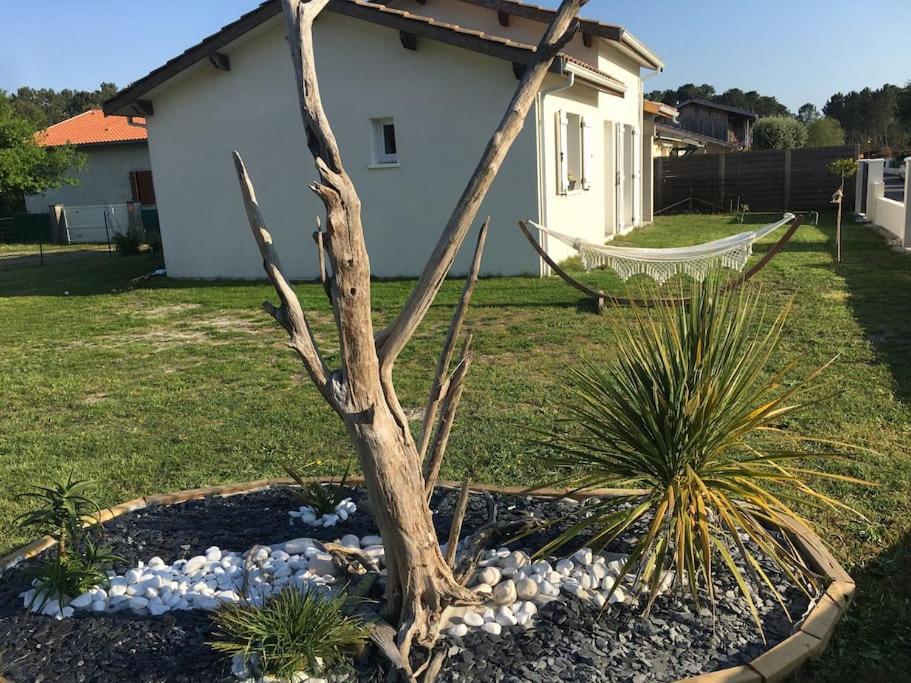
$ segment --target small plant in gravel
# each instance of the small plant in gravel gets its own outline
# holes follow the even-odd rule
[[[546,442],[556,448],[548,463],[563,472],[555,483],[584,489],[606,487],[643,488],[647,493],[626,498],[627,507],[610,500],[584,509],[589,516],[576,522],[539,552],[543,556],[585,531],[593,534],[587,544],[599,549],[626,532],[639,533],[621,574],[636,573],[639,588],[649,591],[649,607],[671,570],[674,584],[682,585],[698,603],[703,594],[714,611],[716,595],[712,576],[717,562],[728,569],[761,630],[760,619],[745,573],[767,588],[784,607],[784,600],[760,564],[756,548],[778,566],[793,583],[809,593],[821,579],[808,569],[786,534],[790,518],[806,523],[791,507],[796,499],[854,513],[853,509],[811,488],[806,479],[819,477],[864,484],[854,478],[802,468],[807,440],[837,448],[848,446],[823,439],[794,436],[778,428],[785,419],[814,402],[805,396],[808,385],[828,364],[802,382],[788,383],[783,379],[792,364],[781,365],[776,356],[788,306],[769,325],[756,290],[727,295],[715,279],[693,286],[690,304],[662,304],[635,312],[635,325],[618,325],[617,359],[607,367],[588,365],[572,369],[567,385],[569,397],[561,409],[567,430],[550,434]],[[772,365],[782,368],[768,374]]]
[[[115,232],[111,238],[118,252],[127,255],[135,255],[140,253],[144,242],[144,236],[142,230],[135,228],[131,228],[124,232]]]
[[[311,676],[324,675],[342,668],[346,657],[364,643],[368,635],[366,625],[355,617],[347,615],[345,611],[350,602],[344,592],[303,591],[289,586],[259,607],[246,603],[225,604],[213,614],[214,640],[209,643],[212,648],[242,661],[250,675],[255,677],[272,676],[282,679],[289,679],[302,672]]]
[[[106,569],[120,559],[88,537],[87,524],[92,521],[100,510],[99,505],[83,492],[90,482],[75,479],[72,473],[65,479],[58,480],[47,486],[33,486],[31,490],[19,495],[17,499],[38,502],[41,506],[19,516],[17,520],[21,526],[35,529],[54,538],[56,543],[53,557],[30,572],[35,590],[30,600],[29,609],[41,611],[50,599],[56,600],[61,610],[67,600],[83,593],[93,587],[107,582]]]
[[[338,505],[346,499],[348,491],[346,484],[350,473],[350,460],[339,482],[334,483],[308,482],[298,473],[289,466],[285,465],[285,472],[298,484],[299,488],[291,489],[293,493],[303,504],[312,508],[318,515],[326,515],[334,513]],[[320,461],[315,461],[307,466],[320,464]]]

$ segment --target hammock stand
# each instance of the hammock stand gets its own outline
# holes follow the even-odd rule
[[[518,224],[522,232],[533,248],[555,273],[569,285],[595,301],[599,313],[603,311],[608,300],[618,305],[631,306],[645,306],[657,304],[687,303],[691,297],[675,297],[652,299],[615,297],[578,281],[563,270],[544,250],[532,234],[528,220],[521,220]],[[722,286],[722,292],[732,291],[740,287],[758,273],[782,250],[792,237],[802,222],[802,216],[795,216],[790,222],[787,231],[776,243],[772,245],[763,257],[743,275],[733,278]]]

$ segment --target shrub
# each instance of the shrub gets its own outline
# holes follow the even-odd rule
[[[807,126],[807,133],[806,146],[811,147],[815,147],[836,146],[844,144],[844,132],[840,124],[836,119],[828,117],[824,117],[814,121]]]
[[[334,513],[337,505],[345,499],[347,491],[346,484],[350,471],[350,460],[342,477],[336,484],[324,484],[317,482],[306,482],[303,477],[289,466],[285,466],[285,470],[292,479],[299,485],[300,489],[291,489],[295,496],[305,505],[309,506],[322,515]],[[309,464],[319,464],[318,460]]]
[[[128,255],[135,255],[140,253],[144,241],[144,237],[141,230],[131,228],[125,232],[115,232],[112,238],[115,247],[120,253]]]
[[[662,304],[647,310],[635,310],[638,325],[622,325],[614,363],[607,367],[588,365],[573,370],[567,385],[571,396],[561,410],[569,430],[552,433],[546,442],[557,449],[548,462],[563,472],[553,483],[583,488],[632,487],[647,489],[647,495],[627,497],[628,507],[618,506],[615,499],[584,508],[589,517],[578,521],[540,551],[543,556],[586,530],[594,532],[590,544],[599,549],[638,523],[643,526],[622,573],[635,572],[638,588],[648,590],[653,601],[665,570],[675,570],[674,579],[698,602],[702,590],[714,609],[713,566],[720,560],[731,574],[758,625],[760,618],[736,557],[781,600],[778,591],[742,538],[748,538],[796,584],[808,592],[819,580],[806,566],[784,534],[788,516],[807,524],[793,510],[790,502],[802,495],[809,503],[850,510],[847,506],[812,489],[806,478],[825,477],[858,483],[857,479],[805,469],[799,463],[807,454],[798,446],[808,440],[785,433],[776,426],[809,403],[806,382],[783,383],[789,365],[767,377],[764,369],[775,360],[787,308],[768,326],[758,306],[758,293],[723,294],[716,281],[693,286],[691,304]]]
[[[753,127],[752,140],[753,150],[781,150],[804,147],[807,137],[807,129],[800,121],[788,116],[771,116],[759,119]]]
[[[362,621],[343,613],[349,598],[343,593],[326,593],[319,591],[302,591],[288,586],[260,607],[245,603],[228,603],[219,608],[213,615],[215,640],[209,643],[214,650],[243,659],[255,677],[270,676],[287,679],[300,672],[313,676],[320,675],[338,668],[346,655],[364,642],[369,634]]]
[[[24,527],[30,527],[49,535],[57,541],[55,556],[31,572],[35,591],[29,609],[41,610],[50,599],[56,599],[62,609],[67,600],[83,593],[95,585],[106,584],[108,578],[105,570],[119,558],[110,553],[108,548],[99,546],[87,537],[86,525],[100,510],[99,505],[82,491],[90,482],[75,480],[72,472],[67,478],[53,483],[49,486],[33,486],[32,490],[18,495],[19,500],[37,500],[41,507],[18,516],[17,521]]]

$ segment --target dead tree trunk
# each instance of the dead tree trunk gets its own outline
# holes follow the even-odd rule
[[[281,306],[263,306],[289,334],[289,345],[297,353],[318,390],[344,422],[357,451],[376,522],[384,541],[387,567],[387,616],[399,625],[398,644],[407,667],[412,641],[431,647],[438,635],[440,615],[447,604],[473,600],[475,596],[458,584],[441,552],[425,497],[421,458],[391,381],[394,360],[413,335],[438,292],[498,170],[520,130],[553,59],[577,29],[576,13],[587,0],[564,0],[525,73],[503,119],[491,139],[407,304],[386,330],[375,335],[371,316],[370,269],[361,221],[361,203],[354,186],[343,167],[339,149],[321,102],[314,59],[312,29],[313,21],[330,0],[282,0],[298,83],[301,113],[320,180],[310,187],[326,206],[324,245],[332,276],[327,283],[339,334],[341,369],[330,370],[321,355],[301,306],[285,277],[257,203],[253,185],[238,153],[235,162],[250,223],[264,262],[264,268],[279,297]]]

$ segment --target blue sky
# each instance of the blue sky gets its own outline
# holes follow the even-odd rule
[[[675,87],[686,82],[711,83],[720,91],[732,86],[776,96],[793,110],[807,100],[821,107],[831,93],[890,83],[903,84],[911,78],[911,43],[907,40],[911,18],[911,3],[906,0],[756,0],[734,4],[703,0],[589,0],[584,15],[623,25],[656,51],[667,63],[666,73],[647,81],[646,89]],[[93,89],[104,80],[124,86],[257,5],[259,0],[162,0],[130,4],[119,0],[0,0],[0,24],[5,30],[0,46],[0,89],[13,90],[24,84],[39,87]],[[537,0],[538,4],[556,6],[559,0]]]

